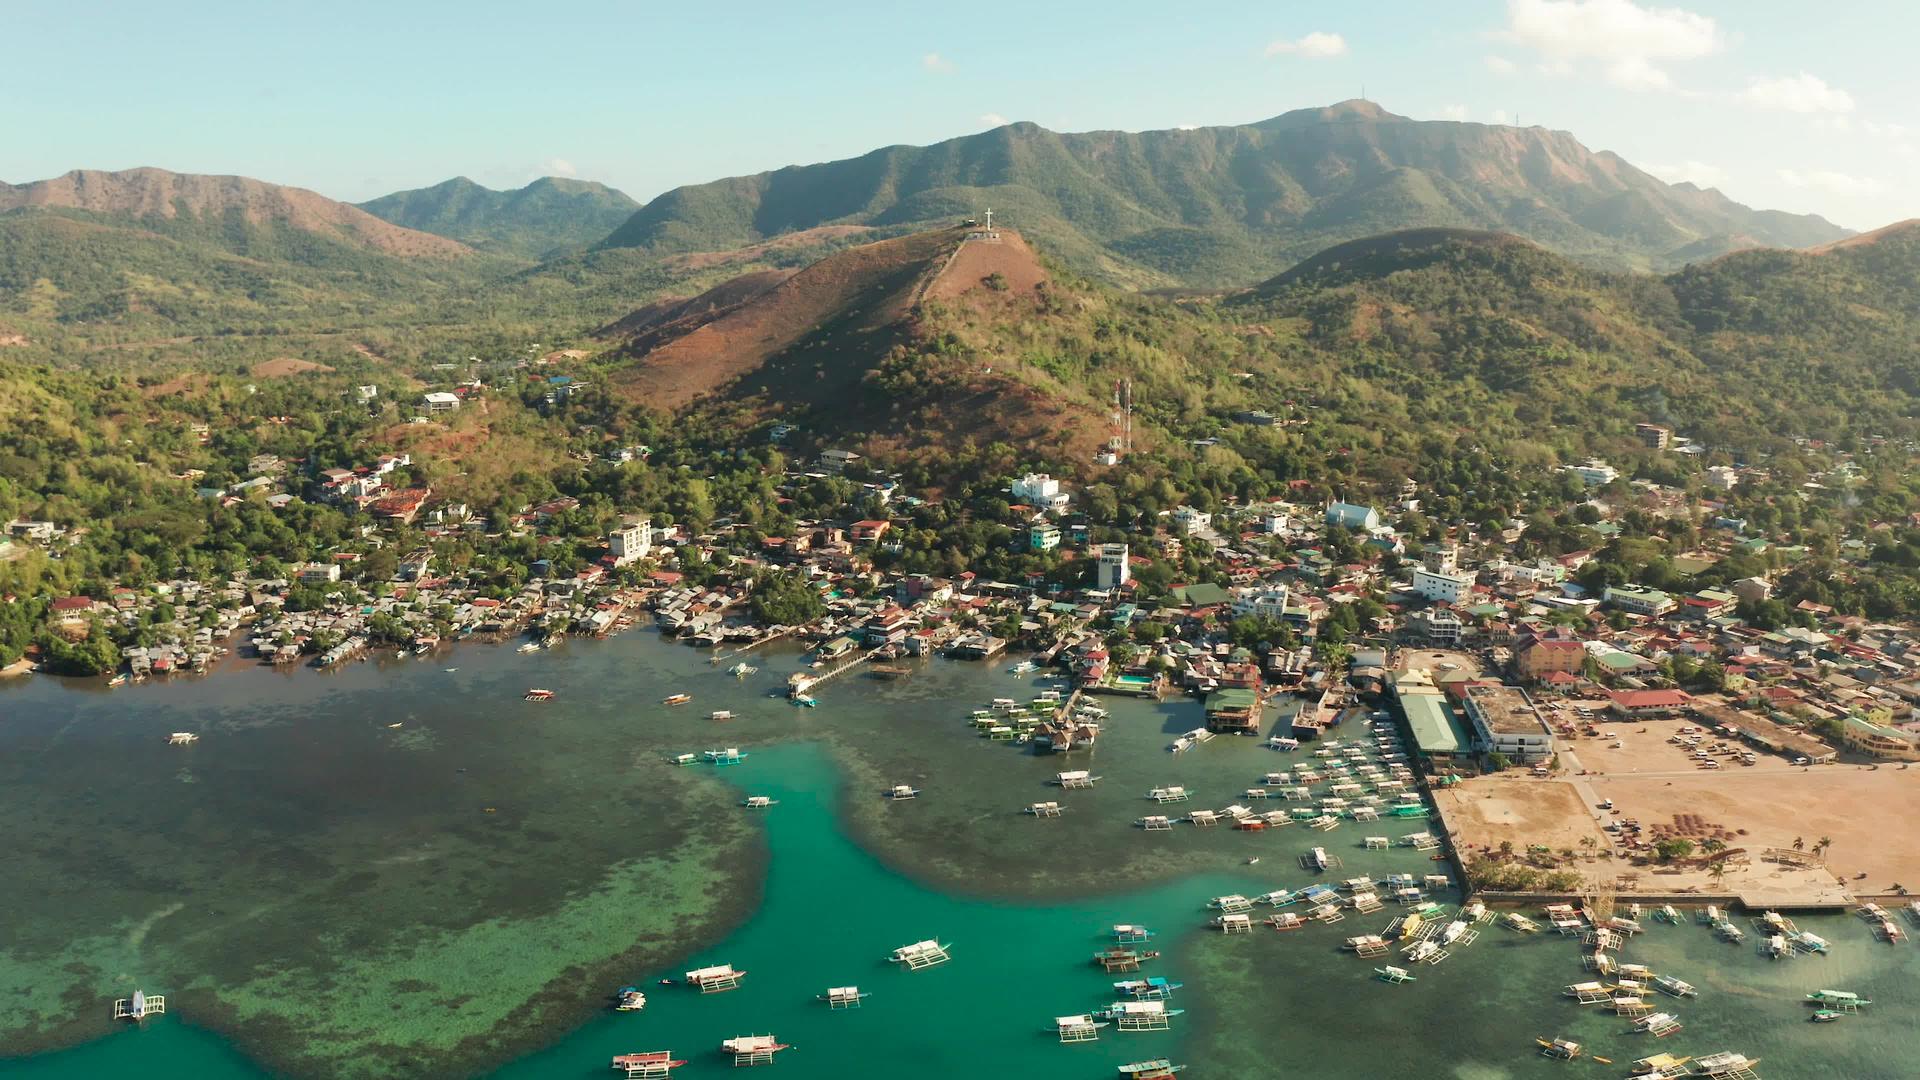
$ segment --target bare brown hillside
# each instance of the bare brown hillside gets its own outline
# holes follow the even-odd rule
[[[677,410],[695,406],[728,412],[743,423],[780,416],[823,438],[858,432],[868,449],[901,452],[1001,439],[1089,452],[1101,429],[1097,418],[984,363],[972,363],[931,341],[923,305],[963,306],[987,318],[1017,318],[1040,302],[1048,275],[1021,235],[1004,229],[995,243],[969,239],[965,229],[944,229],[891,239],[836,253],[791,276],[747,275],[691,300],[651,304],[608,328],[610,333],[631,335],[624,348],[634,363],[613,381],[623,392],[658,409]]]
[[[279,224],[397,256],[446,258],[470,254],[470,249],[456,241],[393,225],[358,208],[300,188],[275,185],[245,177],[181,174],[155,168],[140,168],[116,172],[78,169],[58,177],[19,185],[0,183],[0,211],[24,207],[71,209],[121,217],[170,219],[185,215],[200,218],[221,218],[236,211],[251,225]]]

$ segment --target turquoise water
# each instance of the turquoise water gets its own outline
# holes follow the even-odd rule
[[[1850,916],[1801,921],[1834,942],[1833,955],[1776,964],[1693,925],[1655,926],[1624,954],[1699,985],[1701,1000],[1673,1003],[1687,1030],[1658,1044],[1612,1016],[1562,1000],[1559,987],[1586,978],[1572,940],[1493,929],[1412,984],[1386,987],[1338,942],[1383,927],[1394,910],[1297,932],[1225,936],[1204,929],[1208,896],[1305,885],[1296,855],[1323,843],[1355,874],[1439,869],[1421,854],[1361,850],[1361,835],[1414,832],[1418,821],[1245,833],[1184,828],[1150,836],[1130,827],[1149,785],[1186,783],[1204,806],[1223,806],[1266,771],[1306,760],[1223,737],[1177,757],[1164,752],[1171,734],[1198,726],[1198,703],[1105,699],[1114,716],[1092,758],[1048,759],[974,737],[963,717],[990,698],[1026,692],[1001,666],[932,663],[899,683],[838,679],[814,711],[766,698],[795,666],[793,656],[759,656],[760,676],[737,684],[689,651],[640,635],[530,657],[474,648],[438,664],[357,665],[333,678],[242,670],[216,679],[104,695],[44,681],[0,691],[0,804],[20,840],[0,862],[16,891],[0,933],[0,995],[54,1020],[5,1033],[6,1047],[79,1042],[75,1048],[0,1061],[0,1077],[603,1076],[613,1053],[669,1048],[693,1062],[678,1075],[719,1075],[719,1039],[768,1031],[793,1044],[774,1075],[860,1076],[904,1069],[933,1080],[981,1075],[1113,1077],[1116,1063],[1164,1055],[1189,1063],[1188,1076],[1453,1077],[1614,1076],[1643,1054],[1737,1049],[1763,1058],[1762,1076],[1920,1076],[1912,999],[1920,953],[1879,944]],[[1166,957],[1147,971],[1185,980],[1172,1033],[1103,1032],[1097,1044],[1061,1046],[1047,1030],[1053,1017],[1104,1005],[1112,979],[1088,962],[1116,921],[1154,925]],[[98,1018],[103,1002],[135,983],[169,995],[174,1015],[115,1031]],[[1826,985],[1859,991],[1879,1001],[1865,1017],[1811,1026],[1800,996]],[[750,971],[742,990],[706,996],[652,982],[709,961]],[[884,961],[892,947],[933,935],[954,945],[951,964],[910,974]],[[663,754],[725,744],[751,751],[738,769],[667,768]],[[1533,1038],[1574,1037],[1623,1067],[1545,1062]],[[623,981],[647,984],[648,1011],[614,1015],[600,1003]],[[815,995],[850,982],[872,994],[860,1011],[830,1011]],[[1053,771],[1079,766],[1106,777],[1091,792],[1047,786]],[[1016,809],[1047,797],[1068,803],[1064,818],[1041,822]],[[895,781],[925,788],[922,799],[892,805],[877,793]],[[188,754],[164,749],[165,731],[204,731]],[[527,684],[561,689],[547,707],[516,700]],[[681,688],[697,700],[679,711],[653,704]],[[764,812],[737,807],[746,793],[780,800]],[[741,719],[715,726],[705,713],[722,707]]]

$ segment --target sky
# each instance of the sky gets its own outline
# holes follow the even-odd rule
[[[464,175],[492,187],[515,187],[548,173],[604,181],[642,201],[678,185],[859,154],[887,144],[935,142],[1019,119],[1066,131],[1234,124],[1363,96],[1402,116],[1559,128],[1671,181],[1690,180],[1753,206],[1819,214],[1861,230],[1920,215],[1920,85],[1912,44],[1920,38],[1920,5],[1879,0],[1654,4],[1623,0],[1378,0],[1372,3],[976,2],[962,7],[842,0],[815,12],[791,0],[700,5],[580,0],[564,5],[430,0],[314,4],[0,0],[0,179],[18,184],[75,169],[156,166],[182,172],[235,173],[355,201]]]

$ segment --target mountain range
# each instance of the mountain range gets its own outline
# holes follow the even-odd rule
[[[403,258],[455,258],[469,253],[467,246],[444,237],[400,227],[360,209],[301,188],[278,185],[244,177],[184,174],[153,168],[119,171],[75,170],[58,177],[15,186],[0,181],[0,211],[69,211],[122,222],[136,222],[162,234],[208,240],[244,252],[253,232],[288,230],[333,243]]]
[[[854,158],[681,187],[653,199],[604,240],[604,246],[675,252],[723,250],[822,225],[868,225],[885,231],[923,228],[978,214],[991,205],[1005,221],[1078,268],[1123,285],[1216,287],[1249,284],[1334,243],[1395,229],[1432,226],[1507,231],[1595,265],[1625,269],[1667,268],[1750,246],[1806,247],[1841,240],[1850,233],[1816,216],[1750,209],[1713,190],[1663,182],[1611,153],[1591,151],[1568,133],[1544,129],[1408,119],[1357,99],[1246,125],[1132,133],[1110,131],[1064,134],[1021,122],[927,146],[892,146]]]
[[[509,192],[489,189],[461,176],[430,187],[397,192],[358,205],[360,209],[392,224],[457,240],[479,250],[540,260],[568,250],[581,249],[601,241],[639,209],[639,204],[623,193],[596,182],[549,176]]]

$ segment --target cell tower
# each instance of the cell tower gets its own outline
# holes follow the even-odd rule
[[[1132,396],[1130,379],[1116,380],[1109,446],[1117,460],[1131,453],[1131,428]]]

